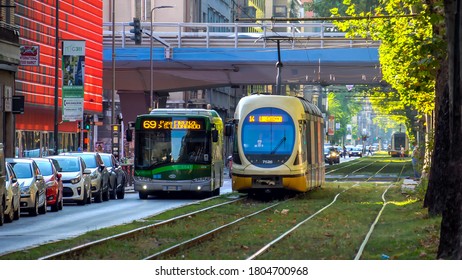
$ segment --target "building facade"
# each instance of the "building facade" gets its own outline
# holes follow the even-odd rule
[[[0,128],[0,143],[3,143],[6,157],[12,157],[14,152],[14,110],[17,108],[13,108],[14,102],[13,97],[15,89],[15,81],[19,63],[19,29],[15,24],[15,12],[14,7],[15,2],[13,0],[1,1],[0,14]]]
[[[15,95],[24,97],[25,102],[24,113],[16,116],[15,124],[16,132],[16,156],[41,156],[56,152],[76,150],[87,144],[85,140],[90,136],[90,132],[81,130],[78,121],[62,121],[62,114],[63,103],[62,94],[63,79],[62,68],[62,47],[63,41],[80,40],[85,42],[85,59],[82,65],[83,77],[84,105],[82,116],[102,113],[103,90],[102,85],[102,22],[102,0],[16,0],[16,24],[20,29],[20,45],[23,50],[33,50],[36,55],[36,63],[20,64],[16,79]],[[56,129],[59,137],[54,138]],[[55,123],[55,114],[57,110],[57,120]]]

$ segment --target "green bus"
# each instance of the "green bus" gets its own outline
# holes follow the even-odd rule
[[[149,195],[157,195],[182,192],[197,193],[209,196],[219,195],[224,182],[223,173],[223,122],[216,111],[203,109],[153,109],[150,114],[138,115],[135,122],[134,189],[139,192],[139,199],[147,199]]]

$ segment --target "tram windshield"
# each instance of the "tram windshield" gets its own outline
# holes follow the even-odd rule
[[[173,164],[190,164],[192,163],[207,164],[211,162],[211,157],[209,153],[210,147],[209,133],[203,130],[198,131],[186,130],[147,130],[138,133],[136,138],[135,162],[135,167],[145,169]]]
[[[244,153],[247,159],[254,165],[267,167],[280,165],[286,162],[291,155],[294,148],[295,136],[295,127],[292,119],[288,113],[280,109],[274,108],[261,108],[253,111],[247,116],[243,123],[241,140]]]

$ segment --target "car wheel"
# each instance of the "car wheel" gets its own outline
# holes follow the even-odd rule
[[[88,188],[87,191],[87,204],[91,204],[92,202],[92,193],[90,188]]]
[[[64,202],[62,196],[60,202],[58,206],[58,210],[62,210],[63,208]]]
[[[47,208],[46,197],[45,200],[43,204],[39,209],[38,212],[39,210],[39,214],[46,214],[47,212]]]
[[[125,192],[123,191],[119,192],[117,192],[117,199],[124,199]]]
[[[12,199],[10,211],[5,217],[5,221],[8,223],[11,223],[14,219],[15,212],[14,211],[14,202]]]
[[[85,205],[87,203],[88,197],[87,192],[88,191],[84,190],[84,195],[83,199],[77,202],[78,205]]]
[[[148,194],[144,192],[141,192],[140,190],[139,194],[139,198],[142,199],[147,199],[148,198]]]
[[[106,183],[104,190],[105,188],[105,190],[103,194],[103,201],[109,201],[110,197],[110,194],[109,183],[110,182]]]
[[[58,197],[60,196],[57,196],[57,199],[54,205],[51,205],[51,210],[52,212],[56,212],[59,211],[59,204]]]
[[[3,225],[5,221],[4,208],[5,208],[3,204],[3,202],[0,206],[0,226],[2,226]]]
[[[102,187],[101,185],[97,193],[95,198],[95,202],[100,203],[104,200],[103,199]]]
[[[14,211],[14,220],[19,220],[20,216],[20,207],[18,206],[19,207],[15,210]]]
[[[117,195],[116,189],[117,188],[113,187],[110,193],[110,199],[115,199],[117,198],[116,194]]]
[[[35,198],[35,202],[33,207],[29,209],[29,212],[30,216],[38,216],[39,212],[38,200],[38,196],[36,193]]]

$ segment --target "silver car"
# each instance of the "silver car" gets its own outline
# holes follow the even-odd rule
[[[31,216],[36,216],[39,214],[46,214],[47,210],[46,193],[46,185],[40,170],[34,160],[30,159],[14,158],[7,158],[7,162],[11,164],[20,184],[22,184],[21,191],[21,197],[20,204],[21,210],[27,210]]]
[[[20,189],[21,185],[20,185],[12,167],[10,163],[6,163],[6,198],[5,221],[7,222],[11,222],[20,218],[20,200],[21,196]]]
[[[80,205],[90,204],[92,196],[91,187],[91,180],[90,178],[91,170],[87,168],[85,163],[81,157],[75,156],[61,156],[48,156],[52,159],[59,165],[58,170],[62,177],[61,178],[63,185],[63,198],[64,202],[76,203]]]

